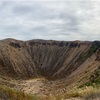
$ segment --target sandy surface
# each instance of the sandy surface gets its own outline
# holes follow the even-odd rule
[[[35,94],[40,94],[40,91],[43,91],[44,83],[45,79],[39,78],[35,78],[37,79],[25,80],[21,81],[23,80],[21,80],[16,83],[20,85],[16,85],[15,89],[21,90],[22,91],[26,93]]]

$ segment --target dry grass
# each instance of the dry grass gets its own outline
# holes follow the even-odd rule
[[[100,96],[100,89],[99,91],[100,87],[99,89],[96,87],[88,86],[90,87],[78,88],[79,89],[75,88],[77,89],[72,89],[64,94],[64,98],[78,97],[81,97],[86,99],[87,97],[90,98],[88,97],[92,98],[92,95],[95,95],[96,98],[96,94],[99,94]]]
[[[74,88],[67,91],[66,92],[66,93],[57,94],[53,95],[55,94],[51,94],[47,96],[43,96],[42,95],[41,100],[68,100],[66,99],[71,100],[99,100],[100,96],[100,87],[95,87],[89,86],[87,87],[88,86],[81,88]],[[40,100],[38,97],[30,94],[26,94],[22,92],[14,90],[10,88],[0,85],[0,98],[8,99],[9,97],[9,100]],[[71,99],[72,98],[74,99]],[[81,99],[78,99],[79,98]]]
[[[0,85],[0,98],[6,100],[36,100],[40,99],[36,96],[30,94],[26,94],[23,92],[18,91],[4,86],[2,85]]]
[[[53,95],[50,95],[46,97],[42,98],[42,100],[68,100],[66,99],[71,100],[99,100],[100,96],[100,87],[96,88],[98,87],[94,87],[90,86],[89,87],[79,88],[75,88],[71,89],[65,93]],[[72,98],[74,99],[71,99]]]

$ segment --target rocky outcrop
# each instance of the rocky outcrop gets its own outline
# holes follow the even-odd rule
[[[32,77],[45,76],[49,78],[57,78],[64,77],[69,75],[78,68],[90,57],[94,54],[96,53],[97,59],[99,61],[98,53],[100,50],[99,51],[100,44],[99,46],[99,41],[92,42],[84,41],[86,42],[76,41],[62,41],[44,40],[39,40],[21,41],[13,39],[6,39],[0,41],[0,74],[2,75],[6,75],[12,77],[19,78],[23,78],[28,77],[26,78]]]

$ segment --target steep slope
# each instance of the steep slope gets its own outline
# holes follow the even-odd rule
[[[35,66],[31,58],[31,57],[27,51],[23,41],[20,41],[12,39],[4,39],[6,40],[1,40],[0,43],[0,74],[2,75],[6,75],[12,77],[30,77],[37,76]]]
[[[36,67],[37,67],[38,71],[42,72],[43,75],[48,76],[57,77],[55,78],[67,75],[77,68],[78,67],[80,66],[80,63],[79,63],[75,65],[76,61],[81,54],[83,55],[91,46],[91,43],[87,42],[81,42],[83,43],[79,42],[75,41],[76,42],[67,42],[61,41],[63,42],[55,41],[48,41],[40,40],[36,40],[34,41],[30,41],[26,42],[26,46],[28,51],[30,54],[31,55]]]
[[[84,69],[87,70],[85,66],[89,67],[91,63],[91,68],[96,69],[92,65],[92,63],[94,60],[94,64],[96,62],[98,66],[100,63],[100,51],[99,47],[100,47],[100,41],[90,42],[84,41],[86,42],[76,41],[72,41],[74,42],[68,41],[61,41],[43,40],[39,40],[21,41],[13,39],[6,39],[0,41],[0,74],[2,75],[6,75],[11,77],[20,78],[28,78],[33,77],[44,76],[48,78],[59,78],[72,75],[72,76],[76,74],[74,73],[84,72],[80,69]],[[90,59],[90,64],[88,61]],[[93,61],[92,61],[91,59],[93,59]],[[91,58],[92,56],[93,58]]]

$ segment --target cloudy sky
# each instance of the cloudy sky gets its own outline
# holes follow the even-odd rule
[[[13,38],[22,40],[37,39],[42,39],[65,40],[67,41],[72,40],[100,40],[100,1],[92,0],[69,0],[64,1],[60,0],[52,1],[54,0],[48,0],[42,1],[44,0],[28,1],[30,0],[22,1],[18,0],[14,1],[15,0],[10,1],[0,0],[0,39],[9,38]]]

